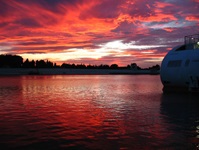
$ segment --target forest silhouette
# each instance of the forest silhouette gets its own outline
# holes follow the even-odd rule
[[[47,60],[33,60],[29,61],[29,59],[24,60],[21,56],[15,55],[0,55],[0,68],[62,68],[79,69],[126,69],[143,70],[160,70],[160,66],[158,64],[148,68],[143,68],[139,67],[136,63],[132,63],[124,67],[117,66],[119,65],[117,64],[111,64],[110,66],[106,64],[96,65],[74,64],[64,63],[61,65],[57,65],[57,64]]]

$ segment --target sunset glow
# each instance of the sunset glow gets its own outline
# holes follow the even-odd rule
[[[64,63],[105,64],[111,64],[116,63],[121,66],[125,66],[131,63],[136,63],[142,67],[146,67],[161,63],[162,59],[165,55],[172,47],[183,43],[183,37],[187,35],[199,33],[199,17],[198,13],[199,7],[199,0],[174,0],[170,1],[166,0],[155,1],[139,0],[103,0],[99,1],[93,0],[0,0],[0,54],[16,54],[21,56],[25,59],[47,59],[58,64]]]

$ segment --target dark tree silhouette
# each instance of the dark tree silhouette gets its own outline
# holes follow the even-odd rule
[[[47,68],[53,68],[53,63],[47,60],[46,65]]]
[[[106,64],[102,64],[98,66],[96,65],[90,65],[90,64],[86,66],[85,64],[80,64],[74,65],[76,64],[70,64],[64,63],[60,66],[59,66],[55,63],[51,62],[47,60],[48,61],[43,60],[39,60],[33,61],[35,60],[30,61],[27,58],[23,63],[23,59],[21,56],[13,55],[0,55],[0,67],[9,68],[21,68],[19,67],[28,68],[59,68],[59,67],[63,68],[80,69],[127,69],[144,70],[160,70],[160,66],[158,64],[148,68],[144,68],[144,69],[140,67],[135,63],[130,63],[132,64],[125,66],[127,67],[120,67],[116,64],[113,64],[110,66]]]
[[[63,63],[61,66],[61,68],[72,68],[72,65],[70,64]]]
[[[53,68],[59,68],[60,66],[55,63],[53,64]]]
[[[112,69],[118,69],[118,65],[117,64],[113,64],[109,67]]]
[[[21,56],[13,55],[0,55],[0,67],[11,68],[18,68],[22,67],[23,62],[23,58]]]
[[[25,62],[23,62],[23,67],[26,68],[30,68],[30,63],[28,59],[27,58]]]
[[[160,70],[160,67],[158,64],[156,65],[148,68],[151,70]]]
[[[30,63],[30,68],[35,68],[35,61],[33,59]]]
[[[136,63],[131,63],[131,69],[137,69],[137,67],[138,67]]]
[[[53,63],[47,60],[46,62],[43,60],[36,60],[36,67],[39,68],[53,68],[54,67]],[[35,62],[31,62],[33,63]],[[34,64],[32,64],[32,65],[33,65]]]
[[[100,64],[102,65],[98,66],[99,69],[109,69],[109,65],[104,64]]]
[[[92,65],[88,64],[90,65],[87,65],[87,68],[90,69],[96,69],[96,66]]]
[[[127,65],[127,69],[131,69],[131,66],[129,65]]]
[[[81,69],[85,69],[86,67],[86,65],[82,64],[78,64],[77,63],[76,68]]]
[[[46,64],[44,60],[40,60],[38,61],[37,59],[36,63],[36,67],[39,68],[46,68]]]

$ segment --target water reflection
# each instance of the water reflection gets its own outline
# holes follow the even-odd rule
[[[162,95],[162,87],[159,76],[96,76],[33,76],[7,77],[0,78],[0,126],[1,130],[0,135],[1,140],[0,142],[1,148],[8,149],[12,148],[27,149],[90,149],[140,149],[185,148],[189,149],[196,146],[198,141],[198,135],[197,130],[198,122],[198,105],[197,98],[192,96],[174,95]]]
[[[198,135],[199,137],[198,129],[197,129],[199,125],[199,96],[195,94],[191,94],[185,93],[187,94],[181,93],[170,93],[168,94],[163,94],[162,97],[160,110],[161,110],[162,117],[165,121],[170,132],[174,132],[166,139],[169,143],[170,141],[170,146],[177,149],[197,149],[199,145],[199,140]]]

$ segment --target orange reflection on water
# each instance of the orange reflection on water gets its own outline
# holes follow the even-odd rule
[[[36,148],[40,148],[39,144],[51,144],[58,147],[71,148],[79,148],[83,146],[86,149],[93,149],[97,147],[100,149],[118,149],[141,148],[145,149],[150,148],[161,148],[161,145],[171,145],[176,139],[181,143],[185,143],[187,138],[180,139],[181,135],[186,133],[180,129],[186,125],[175,122],[181,115],[175,112],[173,118],[173,111],[177,107],[168,101],[171,98],[162,95],[162,87],[159,76],[120,76],[106,75],[100,76],[96,75],[84,76],[73,76],[67,75],[65,76],[25,76],[0,78],[0,91],[2,95],[0,95],[0,115],[2,119],[0,119],[0,127],[4,130],[0,133],[0,137],[8,135],[13,140],[6,140],[9,138],[4,138],[3,143],[11,143],[15,147],[23,145],[29,146],[35,144]],[[194,118],[191,113],[183,113],[188,115],[188,118]],[[187,141],[195,143],[195,139],[191,138]],[[196,131],[192,131],[186,130],[189,134]],[[196,109],[192,106],[192,110],[196,113]],[[184,112],[189,112],[189,109],[185,109]],[[185,106],[181,104],[181,109]],[[175,117],[177,114],[177,119]]]

